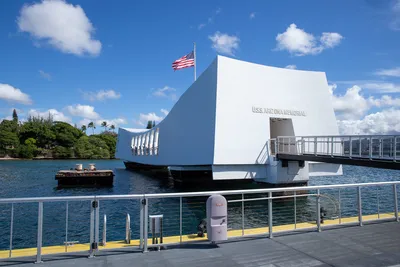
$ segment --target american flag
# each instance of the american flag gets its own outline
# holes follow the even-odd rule
[[[172,63],[172,68],[175,70],[179,70],[185,68],[191,67],[195,65],[194,60],[194,51],[193,51],[188,54],[176,60]]]

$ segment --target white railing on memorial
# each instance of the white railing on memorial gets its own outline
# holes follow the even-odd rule
[[[307,154],[307,155],[340,157],[390,160],[397,161],[400,157],[400,135],[344,135],[342,136],[280,136],[272,140],[271,145],[274,144],[274,149],[271,148],[271,154],[287,154],[300,155]]]

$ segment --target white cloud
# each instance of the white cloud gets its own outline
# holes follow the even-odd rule
[[[48,80],[49,81],[51,81],[51,77],[52,78],[50,74],[45,72],[46,71],[40,70],[39,69],[39,73],[41,77]]]
[[[254,19],[256,14],[257,13],[253,12],[251,13],[250,13],[249,17],[250,19]]]
[[[143,126],[147,125],[148,121],[155,121],[156,123],[161,121],[165,118],[164,117],[156,115],[153,111],[152,113],[148,113],[146,114],[140,113],[139,118],[139,119],[134,122],[137,124]]]
[[[43,0],[42,2],[24,5],[20,11],[20,15],[17,19],[17,23],[20,31],[28,33],[35,38],[34,42],[47,41],[50,45],[63,52],[78,55],[99,55],[102,46],[101,42],[95,39],[93,35],[95,30],[92,24],[86,15],[83,9],[78,5],[75,6],[62,0]]]
[[[164,86],[164,87],[156,89],[153,91],[152,95],[158,97],[169,98],[174,101],[176,101],[177,100],[176,89],[168,86]]]
[[[8,116],[4,118],[2,118],[0,119],[0,123],[4,120],[12,120],[13,119],[12,116]]]
[[[223,54],[232,55],[233,56],[238,49],[240,40],[237,36],[221,33],[217,31],[214,35],[210,36],[209,37],[209,38],[212,42],[212,48],[218,52],[219,53]]]
[[[385,82],[374,82],[372,83],[366,83],[362,84],[363,88],[368,89],[373,91],[377,91],[381,93],[395,93],[400,92],[400,84],[389,83]]]
[[[67,106],[66,109],[72,116],[76,116],[89,119],[98,119],[100,118],[99,114],[94,111],[94,106],[84,105],[76,104],[78,105],[71,106]]]
[[[209,24],[212,24],[214,21],[216,16],[220,14],[222,10],[221,8],[217,8],[215,11],[215,12],[212,16],[208,18],[206,23],[200,23],[197,28],[199,29],[197,30],[201,30],[202,29]]]
[[[383,76],[400,77],[400,67],[395,67],[397,68],[387,69],[382,69],[374,73],[377,75],[382,76]]]
[[[336,89],[336,85],[332,85],[328,88],[331,94],[332,104],[338,118],[343,119],[357,119],[364,115],[370,108],[368,100],[367,100],[360,94],[361,88],[356,85],[348,89],[344,95],[340,96],[334,95],[334,90]]]
[[[48,118],[49,115],[51,115],[53,119],[53,121],[61,121],[66,122],[71,124],[72,123],[72,119],[61,112],[56,110],[57,109],[50,109],[46,111],[41,112],[41,111],[33,109],[32,109],[28,111],[28,116]]]
[[[198,25],[198,30],[200,30],[206,26],[206,24],[202,23]]]
[[[353,81],[336,81],[337,84],[352,84],[350,85],[356,84],[365,89],[379,93],[396,93],[400,92],[400,84],[399,84],[377,80],[355,80]]]
[[[297,66],[295,65],[288,65],[284,68],[291,69],[297,69]]]
[[[313,34],[305,32],[303,29],[299,29],[296,24],[292,23],[283,33],[279,33],[276,38],[277,44],[276,50],[286,50],[290,53],[295,55],[295,56],[314,55],[321,53],[324,50],[328,48],[332,48],[336,46],[340,43],[343,38],[339,33],[332,33],[324,32],[318,40]]]
[[[391,107],[396,107],[400,106],[400,98],[392,98],[392,97],[387,95],[383,95],[380,99],[369,98],[369,101],[371,105],[378,107],[386,107],[384,106]]]
[[[166,117],[169,113],[169,111],[165,109],[161,109],[161,111]]]
[[[376,113],[370,114],[359,120],[346,120],[338,121],[339,130],[341,134],[349,135],[358,134],[400,134],[400,109],[387,109]]]
[[[24,104],[32,104],[32,100],[31,100],[30,96],[24,93],[19,89],[12,86],[8,84],[1,84],[0,82],[0,99],[3,99],[7,101],[19,103]]]
[[[400,0],[395,0],[394,2],[393,0],[393,5],[391,9],[392,16],[392,20],[390,25],[391,29],[396,31],[400,30]]]
[[[83,92],[83,94],[84,98],[90,101],[103,101],[107,99],[119,99],[121,96],[121,94],[113,90],[99,90],[101,91],[93,92]]]

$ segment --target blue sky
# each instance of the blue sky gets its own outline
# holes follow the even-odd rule
[[[210,64],[217,54],[271,66],[323,71],[327,74],[339,126],[342,133],[387,133],[400,132],[400,0],[304,1],[180,1],[35,1],[5,0],[0,3],[0,119],[9,117],[13,108],[18,109],[21,120],[30,115],[42,115],[51,112],[55,118],[79,125],[93,121],[98,124],[104,120],[121,127],[142,128],[148,119],[159,121],[167,114],[181,94],[189,87],[193,80],[193,68],[173,72],[171,62],[192,51],[193,42],[197,43],[197,69],[199,74]]]

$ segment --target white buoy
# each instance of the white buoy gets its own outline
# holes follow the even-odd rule
[[[95,164],[89,164],[89,170],[91,171],[95,170]]]

